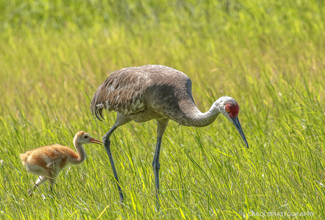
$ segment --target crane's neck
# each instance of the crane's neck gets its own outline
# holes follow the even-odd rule
[[[198,109],[194,103],[190,106],[186,106],[188,107],[185,114],[186,116],[185,115],[186,120],[184,122],[186,123],[180,123],[187,126],[202,127],[206,126],[210,124],[215,121],[220,112],[220,104],[218,99],[215,103],[213,103],[209,110],[207,112],[203,113]]]
[[[81,144],[77,142],[77,138],[75,137],[73,141],[73,142],[78,154],[78,157],[71,160],[70,162],[73,164],[79,164],[85,161],[86,157],[86,152],[82,145],[83,144]]]

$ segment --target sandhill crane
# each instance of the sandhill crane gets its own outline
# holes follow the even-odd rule
[[[183,73],[170,67],[159,65],[144,65],[146,66],[124,68],[111,73],[105,81],[99,86],[92,99],[91,106],[92,114],[96,116],[99,120],[103,119],[102,113],[103,109],[112,110],[117,111],[117,117],[114,125],[103,137],[103,142],[108,155],[119,192],[121,202],[123,202],[123,194],[120,186],[111,151],[109,138],[116,128],[133,120],[140,123],[154,119],[157,121],[157,137],[156,148],[152,165],[154,170],[157,205],[159,208],[159,201],[158,197],[159,187],[159,172],[160,166],[159,159],[162,137],[169,120],[173,120],[181,125],[199,127],[207,126],[213,122],[220,112],[235,126],[242,138],[248,149],[248,144],[238,119],[239,106],[233,98],[227,96],[223,96],[213,103],[211,107],[206,113],[202,113],[195,104],[192,95],[191,89],[192,85],[189,77]]]
[[[85,150],[82,145],[90,143],[102,144],[102,142],[93,138],[87,133],[83,131],[78,131],[73,140],[74,145],[77,151],[77,152],[68,147],[57,144],[46,146],[40,147],[36,149],[26,152],[20,155],[23,165],[25,165],[28,172],[39,176],[35,184],[32,188],[28,190],[28,194],[31,196],[34,188],[37,187],[47,181],[51,183],[50,190],[51,190],[59,173],[68,163],[73,164],[79,164],[83,162],[86,158],[86,154]]]

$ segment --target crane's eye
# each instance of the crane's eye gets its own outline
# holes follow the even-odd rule
[[[89,137],[87,135],[83,137],[86,139]]]
[[[227,110],[225,111],[229,113],[230,111],[230,109],[225,109]]]

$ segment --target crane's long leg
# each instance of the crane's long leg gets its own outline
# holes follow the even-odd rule
[[[28,190],[29,197],[30,196],[32,196],[32,193],[34,189],[35,188],[39,186],[48,180],[45,176],[39,176],[36,182],[32,188]]]
[[[169,119],[166,119],[157,121],[157,139],[156,148],[153,161],[152,164],[154,172],[155,180],[156,197],[157,201],[157,209],[159,209],[160,204],[158,195],[159,193],[159,171],[160,167],[159,158],[161,145],[162,137],[168,124]]]
[[[58,177],[59,172],[55,173],[54,171],[51,171],[49,175],[48,179],[50,183],[49,192],[52,192],[53,191],[53,187],[56,181],[57,175]]]
[[[118,178],[117,172],[115,167],[113,158],[111,153],[110,144],[111,143],[109,139],[112,134],[116,128],[132,120],[125,118],[121,115],[118,112],[116,121],[113,127],[104,135],[102,139],[108,156],[110,161],[110,162],[117,185],[119,193],[120,198],[120,202],[123,203],[123,199],[124,199],[122,191]]]
[[[110,162],[117,185],[120,197],[120,202],[123,203],[123,199],[124,199],[122,191],[118,178],[117,172],[115,167],[113,158],[111,153],[110,144],[111,143],[109,139],[110,136],[117,127],[114,125],[103,137],[103,141],[107,154],[109,158]]]

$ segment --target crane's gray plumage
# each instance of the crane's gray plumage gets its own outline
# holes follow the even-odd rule
[[[103,109],[113,110],[121,114],[125,117],[138,122],[144,122],[149,120],[166,118],[171,119],[182,125],[195,126],[206,126],[215,120],[203,120],[199,121],[194,115],[200,113],[194,102],[191,91],[192,85],[190,78],[183,73],[172,68],[160,65],[145,65],[147,66],[125,68],[111,73],[107,79],[100,85],[93,97],[91,105],[92,113],[99,119],[103,118],[102,113]]]
[[[199,127],[206,126],[212,123],[220,113],[221,113],[233,123],[243,139],[248,148],[247,142],[237,117],[239,109],[237,102],[232,98],[227,96],[223,96],[216,101],[207,112],[203,113],[196,107],[192,94],[192,84],[190,78],[183,73],[175,69],[166,66],[158,65],[144,65],[146,66],[124,68],[111,73],[108,77],[98,88],[93,97],[91,104],[91,108],[92,112],[99,120],[104,119],[102,113],[104,109],[116,111],[118,113],[116,121],[114,125],[103,138],[104,143],[113,169],[114,175],[118,183],[121,201],[123,201],[123,195],[118,180],[116,171],[110,149],[110,143],[109,138],[115,129],[120,126],[133,120],[137,122],[145,122],[153,119],[157,120],[157,142],[155,155],[153,163],[155,174],[157,198],[158,199],[159,180],[158,176],[159,164],[159,155],[162,136],[167,126],[169,120],[173,120],[182,125]]]

